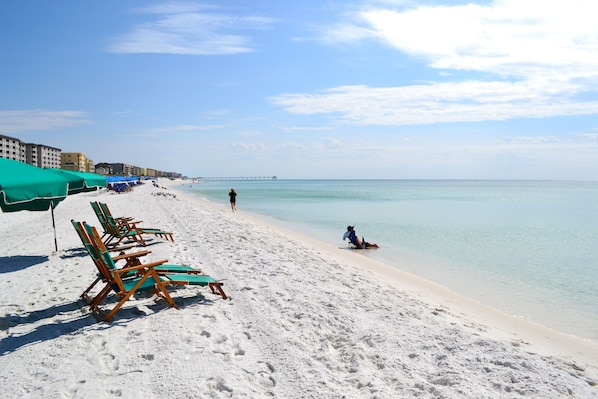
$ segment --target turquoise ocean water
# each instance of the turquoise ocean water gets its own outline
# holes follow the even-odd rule
[[[563,332],[598,342],[598,182],[513,181],[355,180],[277,180],[203,181],[180,186],[191,194],[228,206],[228,192],[232,186],[238,192],[237,209],[255,214],[267,221],[339,246],[339,250],[348,246],[341,238],[348,224],[355,225],[359,235],[380,245],[381,249],[364,251],[356,256],[367,256],[441,284],[459,293],[517,316],[531,320]]]

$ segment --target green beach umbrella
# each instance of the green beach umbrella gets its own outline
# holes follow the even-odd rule
[[[61,201],[65,199],[68,193],[68,181],[63,177],[45,170],[25,163],[3,158],[0,158],[0,207],[3,212],[13,212],[25,210],[32,211],[44,211],[51,210],[54,233],[55,248],[58,250],[57,245],[56,233],[53,208]]]
[[[0,207],[3,212],[12,212],[25,210],[34,211],[46,211],[52,207],[54,207],[61,201],[65,199],[68,193],[68,183],[67,179],[37,167],[21,162],[3,158],[0,158]]]
[[[68,195],[97,190],[98,188],[107,187],[107,181],[106,177],[94,173],[75,171],[60,169],[43,169],[45,170],[68,179]]]

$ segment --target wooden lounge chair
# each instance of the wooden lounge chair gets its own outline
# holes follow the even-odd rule
[[[124,217],[118,218],[113,217],[108,207],[105,203],[95,202],[90,203],[104,231],[102,237],[103,242],[107,246],[113,246],[118,245],[125,240],[145,246],[146,242],[143,235],[151,235],[160,237],[173,242],[173,233],[159,229],[139,227],[138,225],[142,221],[135,221],[131,218]]]
[[[159,276],[154,267],[167,263],[167,259],[143,264],[130,265],[120,269],[116,268],[114,263],[109,262],[113,259],[107,251],[103,253],[97,245],[98,243],[88,235],[82,239],[99,273],[99,278],[92,286],[99,281],[104,281],[105,285],[95,297],[89,299],[89,304],[92,314],[103,321],[109,321],[134,293],[142,291],[151,291],[157,296],[165,299],[170,306],[176,308],[175,304],[166,288],[169,279]],[[115,292],[120,300],[110,311],[105,312],[99,307],[111,291]],[[78,231],[85,232],[80,223],[76,222]]]
[[[228,298],[222,289],[223,283],[207,275],[202,275],[188,269],[182,272],[177,273],[173,271],[175,265],[168,265],[166,260],[142,264],[135,262],[129,262],[130,266],[118,269],[114,259],[118,258],[123,259],[134,254],[123,254],[113,258],[103,244],[99,234],[95,228],[85,223],[74,222],[87,236],[87,240],[93,248],[93,258],[99,272],[99,281],[104,281],[105,287],[94,297],[90,299],[87,295],[89,291],[85,293],[91,310],[94,315],[99,314],[102,321],[108,321],[135,291],[130,292],[131,289],[139,290],[150,290],[160,297],[164,297],[171,306],[176,307],[167,292],[165,286],[196,285],[209,287],[212,293],[220,295],[224,299]],[[111,291],[115,291],[121,300],[112,310],[107,313],[102,312],[99,306]],[[145,277],[144,282],[135,288],[138,279]],[[149,272],[147,268],[151,268],[151,279],[145,274]],[[188,268],[183,265],[178,268]]]
[[[135,228],[143,234],[149,234],[157,236],[163,238],[167,240],[174,241],[172,232],[168,232],[158,228],[150,228],[137,226],[143,221],[136,221],[132,218],[128,217],[120,217],[114,218],[107,204],[106,203],[98,202],[99,205],[108,223],[112,223],[112,221],[120,228],[124,230],[129,230]]]
[[[141,232],[137,228],[128,229],[119,227],[119,225],[114,222],[110,223],[104,214],[98,202],[91,202],[91,205],[104,231],[101,237],[105,245],[110,247],[118,245],[125,240],[128,242],[133,242],[145,246],[146,244]]]
[[[108,226],[106,219],[100,207],[99,202],[93,201],[90,204],[103,229],[103,233],[102,238],[106,244],[108,240],[109,241],[112,236],[112,234],[110,226]]]
[[[223,283],[208,275],[190,272],[176,272],[175,265],[166,265],[167,260],[158,267],[162,269],[159,273],[162,276],[167,278],[170,285],[198,285],[203,287],[208,286],[213,294],[218,294],[224,299],[228,298],[222,289]],[[116,267],[114,260],[107,249],[103,244],[97,231],[94,227],[84,223],[83,225],[91,241],[99,252],[101,257],[109,268]],[[126,257],[128,254],[124,254],[120,257]],[[183,268],[186,266],[178,266]]]
[[[98,234],[95,238],[103,250],[110,252],[119,252],[118,256],[112,256],[115,266],[119,261],[123,260],[125,264],[120,267],[124,268],[143,264],[139,258],[152,253],[148,250],[144,250],[128,253],[124,251],[132,248],[132,245],[110,248],[106,247]],[[70,220],[84,247],[96,265],[100,261],[100,254],[89,237],[82,224],[74,220]],[[201,270],[185,265],[161,264],[154,268],[158,274],[165,274],[182,273],[198,275],[201,274]],[[89,303],[93,300],[89,297],[89,293],[98,282],[102,281],[103,277],[99,272],[95,280],[80,296],[84,303]]]

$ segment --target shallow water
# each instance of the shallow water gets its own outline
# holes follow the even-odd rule
[[[205,181],[180,187],[195,195],[228,206],[228,192],[233,186],[238,193],[237,208],[254,213],[273,223],[296,229],[322,240],[345,247],[342,237],[347,225],[355,225],[358,233],[369,241],[378,243],[382,248],[366,252],[368,256],[449,287],[455,291],[484,303],[564,332],[598,341],[598,182],[511,181],[349,180],[278,180],[252,181]]]

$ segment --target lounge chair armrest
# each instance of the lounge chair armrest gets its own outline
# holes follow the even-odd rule
[[[113,252],[119,252],[130,249],[136,247],[136,245],[131,244],[129,245],[125,245],[117,247],[107,248],[108,251]]]
[[[132,220],[124,220],[119,223],[122,225],[128,225],[126,226],[134,225],[138,224],[143,222],[140,220],[134,220],[130,219]]]
[[[127,267],[123,267],[122,269],[117,269],[112,271],[119,274],[128,273],[133,270],[139,270],[151,268],[161,265],[168,262],[168,261],[169,260],[166,259],[162,260],[139,265]]]
[[[143,251],[142,251],[131,253],[127,253],[121,254],[117,256],[112,257],[115,262],[119,260],[124,259],[136,258],[144,256],[151,253],[151,251],[147,250]]]

